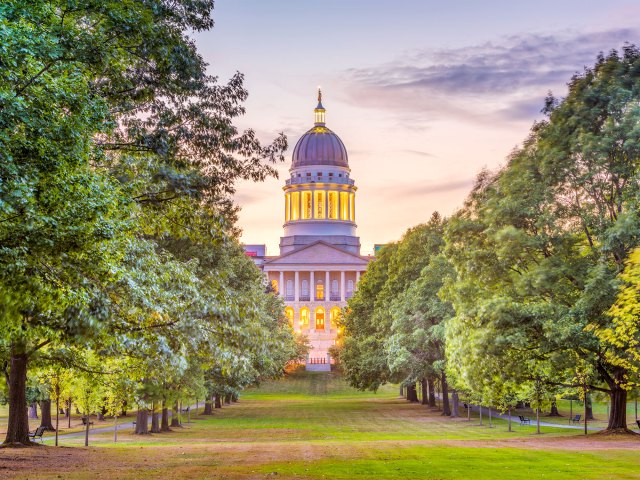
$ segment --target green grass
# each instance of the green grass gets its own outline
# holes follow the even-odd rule
[[[140,437],[132,434],[130,427],[119,432],[119,443],[113,443],[113,433],[91,433],[92,448],[37,449],[38,468],[24,458],[7,466],[2,465],[4,452],[0,451],[0,474],[11,472],[22,479],[28,471],[30,478],[81,478],[94,477],[132,479],[140,478],[197,478],[251,479],[256,478],[305,479],[467,479],[617,479],[638,478],[640,438],[607,439],[592,435],[585,437],[579,431],[543,426],[543,435],[535,435],[535,426],[513,426],[514,432],[508,432],[505,420],[494,420],[494,428],[478,425],[478,419],[452,419],[440,416],[440,412],[398,398],[396,386],[384,387],[377,393],[355,391],[347,386],[340,376],[335,374],[296,372],[284,380],[266,383],[245,393],[238,404],[218,410],[211,417],[199,416],[190,424],[171,433]],[[62,437],[63,446],[81,447],[84,437]]]

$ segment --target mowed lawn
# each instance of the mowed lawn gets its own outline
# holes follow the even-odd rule
[[[385,387],[376,394],[358,392],[346,386],[338,374],[297,372],[280,381],[269,383],[245,393],[237,404],[218,410],[210,417],[198,416],[189,424],[170,433],[145,436],[133,436],[130,428],[120,431],[117,443],[113,443],[113,432],[91,433],[91,447],[83,448],[83,437],[61,437],[61,448],[49,446],[25,449],[0,449],[0,478],[127,479],[155,478],[222,479],[529,479],[622,479],[640,478],[640,436],[607,437],[599,435],[582,436],[579,431],[544,427],[542,435],[535,435],[535,427],[514,426],[514,432],[507,432],[506,421],[494,421],[494,428],[478,425],[478,420],[441,418],[440,413],[398,398],[396,387]],[[48,433],[46,444],[51,445],[52,434]]]

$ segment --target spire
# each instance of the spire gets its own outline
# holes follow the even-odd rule
[[[315,123],[316,126],[325,126],[325,109],[321,103],[322,99],[322,94],[320,86],[318,89],[318,103],[314,111]]]

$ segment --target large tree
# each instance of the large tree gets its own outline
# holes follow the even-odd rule
[[[505,167],[495,174],[483,173],[465,205],[450,221],[447,233],[447,252],[458,273],[458,281],[449,292],[456,312],[450,337],[449,353],[462,378],[472,362],[482,362],[484,356],[494,356],[490,364],[499,365],[502,372],[513,380],[572,387],[588,382],[588,388],[609,394],[612,406],[608,430],[626,430],[626,384],[629,370],[607,356],[608,347],[592,330],[609,328],[611,317],[606,314],[616,298],[619,274],[630,251],[639,242],[640,224],[637,214],[639,194],[640,114],[640,54],[635,47],[627,46],[621,56],[615,52],[598,58],[596,65],[570,80],[568,96],[561,101],[549,96],[545,109],[547,119],[535,125],[523,147],[514,151]],[[586,381],[585,371],[596,373],[595,381]]]

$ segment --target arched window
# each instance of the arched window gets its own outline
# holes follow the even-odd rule
[[[325,312],[323,308],[322,307],[318,307],[315,312],[315,329],[318,330],[324,330],[325,326]]]
[[[310,324],[309,323],[310,311],[308,307],[303,307],[300,311],[300,324],[301,326]]]
[[[334,296],[338,296],[339,294],[339,290],[338,281],[334,279],[331,284],[331,295]]]
[[[286,281],[286,296],[289,297],[293,297],[294,295],[294,287],[293,280],[290,280],[290,279]]]
[[[302,279],[302,286],[301,291],[302,289],[301,295],[304,297],[308,297],[309,295],[309,284],[308,280],[304,279],[303,281]]]
[[[322,280],[318,280],[316,284],[316,300],[324,300],[324,285]]]
[[[287,318],[290,325],[291,326],[293,326],[294,315],[294,311],[292,307],[286,307],[285,310],[285,315]]]

